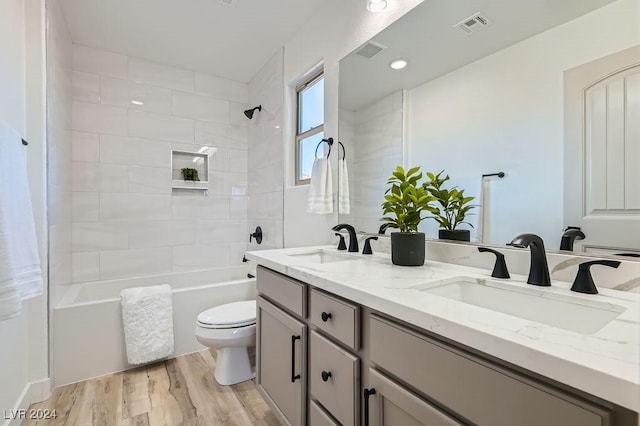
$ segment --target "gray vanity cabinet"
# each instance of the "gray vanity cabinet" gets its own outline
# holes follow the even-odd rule
[[[417,396],[407,389],[393,381],[374,369],[369,369],[369,386],[365,399],[365,426],[393,426],[397,425],[410,426],[454,426],[462,424],[441,411],[425,400]]]
[[[283,424],[301,426],[306,424],[306,364],[307,326],[260,296],[257,300],[257,337],[256,378],[256,385],[259,391],[272,408],[279,419]]]

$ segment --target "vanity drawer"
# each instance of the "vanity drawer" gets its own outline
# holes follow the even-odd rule
[[[529,425],[601,426],[610,425],[611,415],[605,408],[588,402],[522,375],[408,329],[382,318],[371,315],[371,336],[370,360],[380,368],[393,375],[453,412],[474,423],[496,426]]]
[[[302,318],[306,318],[306,297],[307,285],[291,278],[258,265],[257,270],[257,288],[259,293],[267,297],[282,307]]]
[[[360,368],[359,358],[342,349],[313,330],[310,339],[309,372],[310,393],[319,403],[329,411],[334,418],[344,425],[358,424],[359,410]]]
[[[324,410],[316,401],[312,400],[311,399],[309,409],[309,426],[339,426]]]
[[[354,350],[358,350],[360,342],[360,308],[356,305],[343,301],[313,288],[310,293],[310,317],[313,324],[317,327]]]

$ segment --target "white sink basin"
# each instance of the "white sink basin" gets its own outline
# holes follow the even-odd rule
[[[288,254],[288,256],[300,260],[311,263],[322,264],[344,261],[353,260],[356,258],[346,255],[340,255],[333,252],[322,250],[324,249],[319,249],[313,251],[301,253],[294,253]]]
[[[416,287],[416,289],[438,296],[480,307],[559,328],[584,334],[594,334],[621,314],[626,308],[615,304],[554,293],[548,291],[541,288],[523,288],[501,282],[478,279],[467,277],[456,277],[449,279]]]

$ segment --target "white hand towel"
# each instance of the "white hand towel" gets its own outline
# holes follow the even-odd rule
[[[0,120],[0,321],[20,315],[22,300],[42,294],[43,290],[43,283],[30,193],[24,151],[20,135],[5,123]]]
[[[349,184],[348,171],[347,167],[347,163],[345,159],[338,159],[339,175],[339,189],[338,212],[341,214],[350,214],[350,205]]]
[[[328,158],[316,158],[313,166],[311,180],[309,187],[309,192],[307,208],[307,213],[327,214],[333,212],[333,197],[331,164]]]
[[[173,313],[172,304],[172,294],[171,287],[166,284],[157,286],[129,288],[121,291],[122,316],[123,320],[127,357],[130,364],[137,365],[154,361],[170,356],[174,351]]]

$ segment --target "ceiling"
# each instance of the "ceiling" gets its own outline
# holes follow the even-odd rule
[[[370,59],[352,53],[340,62],[340,107],[354,111],[402,88],[413,88],[435,78],[553,27],[569,21],[614,1],[612,0],[426,0],[371,40],[387,48]],[[482,12],[493,21],[491,25],[469,34],[454,26],[477,12]],[[391,60],[398,57],[409,59],[409,66],[401,71],[392,71],[388,65]]]
[[[74,43],[80,44],[147,59],[174,66],[198,71],[238,81],[248,82],[277,50],[324,4],[327,0],[61,0],[65,17]]]

